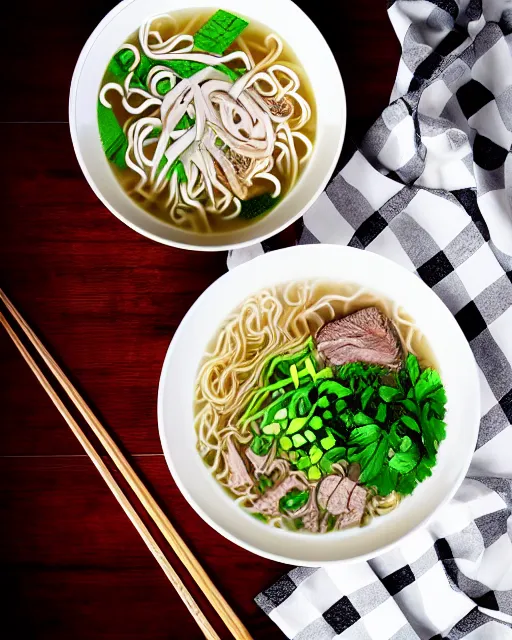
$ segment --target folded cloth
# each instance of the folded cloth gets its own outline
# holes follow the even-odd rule
[[[396,549],[368,562],[317,569],[295,568],[256,597],[256,601],[289,638],[399,640],[425,638],[512,639],[512,208],[511,204],[512,84],[512,5],[506,0],[397,0],[389,5],[389,15],[402,45],[402,54],[390,105],[369,131],[360,147],[305,216],[301,243],[333,242],[378,252],[410,269],[431,286],[456,317],[473,350],[480,374],[482,415],[478,442],[468,477],[455,497],[425,529],[412,535]],[[260,245],[247,254],[241,250],[229,255],[229,267],[266,250]]]

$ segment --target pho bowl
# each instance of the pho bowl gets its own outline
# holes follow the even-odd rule
[[[268,253],[252,260],[223,275],[202,294],[184,317],[169,346],[161,374],[158,397],[158,419],[160,436],[166,460],[176,484],[195,511],[211,526],[229,540],[258,555],[286,563],[307,566],[320,566],[335,562],[361,561],[383,553],[426,524],[453,496],[465,477],[476,445],[480,418],[479,387],[477,368],[469,345],[453,316],[440,299],[416,276],[390,260],[366,251],[332,245],[305,245]],[[198,370],[220,327],[226,327],[225,319],[248,297],[263,289],[294,281],[324,281],[340,283],[353,283],[379,298],[390,300],[404,310],[424,337],[446,390],[446,437],[440,444],[432,474],[416,486],[412,494],[405,497],[397,508],[363,526],[320,534],[276,528],[258,520],[242,509],[216,480],[198,452],[198,440],[194,425]]]
[[[290,0],[262,0],[256,3],[244,3],[239,0],[227,0],[222,3],[212,0],[124,0],[105,17],[94,31],[83,48],[75,69],[70,89],[69,116],[72,141],[77,158],[84,175],[97,196],[112,213],[131,228],[149,238],[171,246],[202,251],[226,250],[250,245],[278,233],[296,220],[308,209],[325,187],[337,163],[345,133],[346,105],[343,84],[336,62],[327,43],[313,22]],[[196,8],[213,12],[219,8],[266,26],[281,37],[294,53],[310,83],[316,106],[316,132],[312,153],[297,182],[268,213],[239,228],[224,230],[218,225],[213,232],[197,232],[174,226],[147,212],[121,187],[103,150],[97,116],[98,97],[107,65],[122,44],[149,18],[174,11],[191,10]]]

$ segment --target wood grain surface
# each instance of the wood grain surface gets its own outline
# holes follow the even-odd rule
[[[190,305],[225,269],[226,254],[197,254],[162,246],[136,234],[111,215],[95,197],[83,177],[74,156],[67,121],[68,90],[75,62],[88,35],[115,3],[96,0],[9,3],[9,17],[3,21],[3,98],[0,102],[0,134],[5,148],[1,161],[2,192],[7,195],[2,208],[0,232],[0,283],[117,439],[171,519],[254,637],[267,639],[284,637],[253,603],[253,597],[285,571],[284,565],[258,558],[223,539],[199,519],[176,489],[162,456],[156,421],[157,382],[168,343]],[[0,600],[1,636],[10,639],[200,639],[196,625],[77,442],[3,331],[0,330],[0,567],[5,595]],[[385,3],[368,0],[330,4],[301,0],[297,2],[320,28],[337,58],[345,83],[349,115],[344,157],[387,103],[398,62],[399,49],[387,17]],[[182,571],[182,577],[202,606],[205,601]],[[230,637],[223,626],[214,622],[222,638]],[[204,606],[213,623],[215,614]]]

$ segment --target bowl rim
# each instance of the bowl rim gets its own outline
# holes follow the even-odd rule
[[[361,249],[335,244],[322,243],[318,245],[297,245],[269,252],[258,256],[228,271],[215,280],[197,299],[191,306],[181,321],[167,349],[163,363],[159,381],[157,400],[157,415],[158,429],[165,460],[176,485],[189,504],[200,517],[217,532],[234,544],[262,557],[293,566],[321,567],[336,564],[350,564],[369,560],[385,553],[400,545],[416,532],[425,528],[429,523],[453,497],[462,484],[468,472],[476,446],[479,432],[481,412],[481,397],[479,392],[475,398],[475,425],[470,441],[470,449],[472,453],[462,465],[456,480],[433,511],[416,524],[406,533],[394,541],[384,545],[375,550],[349,558],[313,561],[285,556],[261,549],[235,536],[209,516],[197,503],[181,479],[172,459],[165,429],[164,414],[164,390],[166,377],[170,369],[169,365],[178,341],[188,326],[188,319],[202,303],[207,291],[221,280],[232,277],[232,273],[254,268],[254,263],[259,264],[275,253],[283,254],[299,251],[318,250],[323,247],[331,250],[335,249],[349,254],[361,253]],[[367,252],[385,263],[389,263],[403,272],[405,278],[411,281],[417,281],[418,277],[401,265],[386,257],[373,252]],[[468,350],[471,355],[471,376],[480,390],[477,364],[468,341],[466,340]],[[420,280],[426,291],[431,293],[453,318],[453,315],[443,302],[427,284]],[[252,292],[247,292],[247,297]]]
[[[340,156],[346,132],[347,112],[346,94],[339,66],[330,47],[321,31],[306,13],[292,0],[281,0],[295,5],[296,9],[302,14],[312,29],[316,30],[325,45],[326,51],[334,65],[334,69],[336,74],[335,83],[339,88],[340,99],[343,106],[339,137],[331,164],[308,202],[287,220],[274,230],[262,234],[251,240],[215,245],[196,245],[163,237],[145,229],[130,220],[112,206],[108,200],[100,191],[88,170],[80,148],[77,129],[76,110],[77,93],[83,68],[98,36],[111,22],[115,20],[118,14],[130,4],[142,2],[144,0],[123,0],[105,15],[88,38],[81,51],[74,69],[69,92],[68,109],[69,128],[74,152],[84,177],[97,197],[114,216],[134,231],[152,240],[168,246],[194,251],[207,252],[227,251],[251,246],[264,241],[280,233],[293,224],[311,208],[321,194],[332,177]]]

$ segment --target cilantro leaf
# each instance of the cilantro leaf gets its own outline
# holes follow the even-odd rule
[[[421,460],[416,470],[416,475],[418,482],[422,482],[424,480],[428,477],[432,475],[431,468],[436,464],[436,459],[425,456]]]
[[[362,447],[377,441],[384,433],[376,424],[371,424],[354,428],[351,433],[348,444],[352,446],[357,445]]]
[[[354,415],[354,420],[355,424],[360,425],[367,425],[374,424],[374,419],[373,419],[361,412],[358,412],[358,413]]]
[[[352,447],[348,449],[348,457],[350,462],[359,462],[362,468],[368,463],[377,449],[380,441],[376,441],[363,448],[356,447]]]
[[[361,406],[363,410],[365,410],[367,405],[371,398],[374,392],[374,390],[372,386],[368,386],[363,392],[361,395]]]
[[[346,454],[346,447],[336,447],[331,449],[325,453],[320,461],[319,465],[322,471],[326,474],[331,473],[332,469],[332,464],[336,463],[345,458]]]
[[[387,410],[387,405],[383,403],[380,403],[377,410],[375,418],[376,421],[380,422],[384,422],[386,418]]]
[[[382,400],[388,403],[400,396],[401,394],[400,390],[394,387],[384,386],[379,387],[379,394]]]
[[[395,422],[391,427],[388,437],[390,445],[393,450],[398,451],[401,443],[401,439],[398,433],[398,422]]]
[[[398,472],[385,464],[382,468],[379,474],[372,480],[372,484],[376,487],[378,491],[380,496],[386,496],[396,489],[398,477]]]
[[[417,406],[415,402],[411,399],[406,398],[408,399],[401,400],[401,404],[410,412],[413,413],[417,413]]]
[[[362,471],[360,477],[360,483],[367,483],[377,476],[381,470],[387,457],[389,446],[388,439],[385,434],[380,441],[376,449],[374,454],[368,462],[364,466],[361,462]]]
[[[400,446],[400,450],[401,452],[405,452],[409,450],[412,446],[412,442],[409,436],[404,436],[402,439]]]
[[[395,454],[389,461],[390,468],[394,469],[400,473],[406,474],[412,471],[418,464],[420,456],[417,446],[412,442],[406,452],[401,451]]]
[[[405,426],[414,431],[418,433],[420,433],[420,428],[416,420],[409,416],[405,415],[401,417],[401,420]]]
[[[397,492],[404,496],[411,494],[416,486],[417,482],[416,475],[414,471],[413,471],[401,476],[397,484],[396,488]]]
[[[442,383],[438,372],[432,369],[425,369],[421,374],[414,388],[415,395],[417,402],[422,402],[430,395],[442,389]],[[440,395],[446,400],[444,392]]]
[[[420,369],[418,360],[416,356],[411,353],[409,353],[406,360],[406,367],[409,374],[410,379],[413,385],[415,385],[419,377],[420,373]]]

